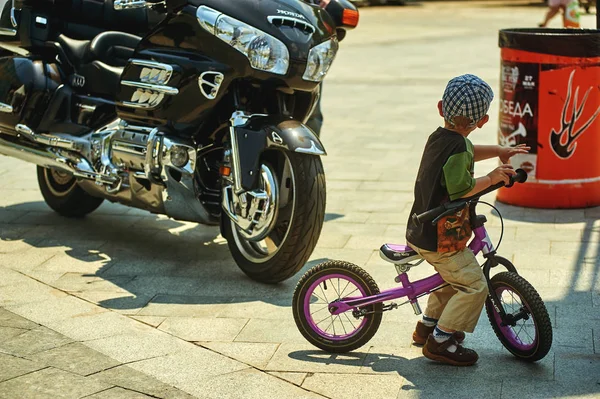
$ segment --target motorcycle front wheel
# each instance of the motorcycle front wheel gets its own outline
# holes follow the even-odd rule
[[[261,159],[262,172],[260,185],[277,184],[278,194],[276,218],[273,222],[273,227],[265,237],[259,240],[248,239],[240,231],[235,223],[225,216],[223,222],[223,233],[233,257],[240,269],[251,278],[260,282],[274,284],[290,278],[302,269],[315,247],[319,238],[324,218],[326,199],[326,185],[322,162],[318,156],[294,153],[286,151],[267,151]]]

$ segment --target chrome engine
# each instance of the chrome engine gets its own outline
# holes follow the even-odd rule
[[[209,213],[199,200],[195,182],[195,168],[197,153],[195,144],[191,141],[167,135],[154,128],[128,125],[125,121],[117,120],[82,138],[63,134],[36,134],[25,125],[18,125],[15,129],[18,136],[44,147],[25,145],[22,140],[16,142],[0,138],[0,153],[18,158],[46,167],[51,167],[64,170],[79,178],[79,186],[91,195],[139,208],[155,213],[165,214],[175,219],[199,222],[205,224],[218,224],[218,219]]]

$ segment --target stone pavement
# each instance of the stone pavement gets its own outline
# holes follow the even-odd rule
[[[485,317],[468,341],[481,354],[479,365],[465,369],[434,364],[422,358],[420,349],[411,345],[411,333],[417,318],[407,306],[386,314],[378,334],[364,347],[347,355],[328,355],[309,345],[297,331],[290,308],[292,291],[300,275],[274,287],[251,282],[237,269],[217,229],[176,221],[108,203],[84,220],[66,220],[49,211],[38,190],[33,166],[0,156],[0,398],[324,398],[483,397],[487,398],[540,397],[600,397],[600,208],[561,211],[524,209],[497,204],[506,218],[505,236],[500,250],[538,290],[546,302],[554,325],[555,343],[549,355],[536,365],[518,362],[498,343]],[[326,259],[343,259],[365,267],[383,289],[393,286],[394,270],[378,258],[377,250],[384,241],[402,243],[415,174],[426,137],[440,122],[435,106],[449,77],[466,72],[476,73],[499,88],[498,28],[535,25],[542,17],[544,8],[501,7],[494,3],[442,3],[393,8],[362,8],[360,28],[348,35],[326,83],[324,98],[325,126],[323,141],[330,155],[324,158],[328,188],[327,214],[322,236],[307,268]],[[498,103],[494,103],[490,124],[472,136],[475,143],[495,143]],[[500,219],[490,214],[489,231],[498,238]],[[425,265],[410,272],[412,278],[425,276],[432,271]],[[488,173],[496,161],[478,163],[477,174]],[[594,19],[584,15],[584,26],[593,27]]]

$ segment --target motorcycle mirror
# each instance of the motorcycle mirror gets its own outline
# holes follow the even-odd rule
[[[342,28],[347,30],[354,29],[358,25],[359,19],[359,14],[358,10],[350,0],[331,0],[325,9],[335,22],[337,28]]]

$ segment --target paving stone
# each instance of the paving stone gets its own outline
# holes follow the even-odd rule
[[[4,381],[23,375],[45,368],[46,366],[42,364],[15,356],[0,353],[0,382]]]
[[[155,397],[169,399],[191,399],[192,396],[143,373],[133,369],[128,366],[122,365],[93,375],[93,378],[99,381],[111,385],[115,385],[130,390],[143,393]]]
[[[198,342],[197,344],[203,347],[243,363],[251,365],[259,369],[264,369],[269,361],[273,356],[279,346],[278,344],[264,343],[227,342]]]
[[[45,327],[40,327],[33,329],[22,334],[2,342],[0,342],[0,351],[18,356],[24,356],[51,349],[59,347],[74,341]]]
[[[251,319],[235,339],[236,342],[257,342],[286,343],[294,342],[295,343],[302,343],[306,342],[298,330],[291,315],[285,319]]]
[[[78,375],[51,368],[47,368],[42,370],[19,377],[0,383],[0,398],[12,399],[17,398],[37,399],[58,398],[79,398],[110,388],[110,386],[93,380],[87,379]]]
[[[517,397],[536,399],[559,398],[570,398],[593,399],[597,398],[600,393],[599,385],[592,382],[568,381],[541,382],[537,381],[531,381],[526,384],[514,384],[509,381],[505,381],[502,385],[502,399],[511,399]]]
[[[11,312],[7,311],[6,309],[0,308],[0,326],[7,327],[11,327],[13,328],[30,330],[38,327],[39,325],[28,320]]]
[[[154,316],[132,316],[132,318],[141,322],[145,324],[156,328],[157,327],[166,319],[166,317]]]
[[[205,383],[213,377],[224,374],[228,374],[249,368],[249,366],[192,344],[188,344],[192,349],[187,348],[182,351],[165,356],[148,359],[130,364],[130,367],[136,370],[158,379],[174,387],[196,396],[200,393],[206,393],[207,387]]]
[[[571,382],[578,381],[582,383],[594,383],[600,386],[600,355],[592,353],[556,353],[556,381],[567,382]]]
[[[95,351],[80,343],[75,342],[50,350],[36,353],[27,357],[37,363],[63,370],[68,372],[85,376],[119,365],[120,363]]]
[[[218,315],[224,308],[225,303],[231,302],[231,297],[213,297],[207,296],[203,297],[197,296],[165,295],[157,295],[137,314],[140,316],[154,316],[177,317],[209,317]]]
[[[188,341],[233,341],[248,322],[248,319],[220,318],[187,318],[178,317],[174,318],[167,318],[158,329]]]
[[[9,327],[0,327],[0,342],[5,341],[12,338],[22,334],[30,330],[24,329]]]
[[[307,343],[284,343],[279,348],[269,362],[265,370],[270,371],[304,372],[313,373],[325,372],[330,373],[357,373],[366,358],[367,354],[360,351],[342,354],[330,354],[322,351]]]
[[[299,386],[301,386],[308,374],[309,373],[289,372],[280,372],[271,371],[269,374],[285,380]]]
[[[359,375],[330,373],[322,374],[318,373],[307,376],[302,385],[302,387],[330,398],[341,399],[353,399],[359,397],[372,397],[396,399],[403,379],[397,375]]]
[[[311,399],[323,398],[323,396],[307,391],[268,374],[252,369],[248,369],[217,376],[206,380],[201,380],[191,392],[196,396],[200,398],[238,398],[242,396],[249,399],[262,399],[267,395],[274,398],[288,398]]]
[[[501,381],[489,381],[473,375],[466,379],[458,379],[436,378],[431,378],[431,376],[422,375],[409,378],[405,380],[399,391],[398,398],[435,398],[442,397],[465,398],[479,398],[483,399],[492,398],[499,398],[501,393],[503,385]],[[521,397],[518,393],[516,397]]]
[[[134,315],[140,312],[148,303],[153,297],[149,295],[134,295],[128,292],[98,291],[84,291],[82,292],[71,292],[72,295],[85,300],[96,304],[102,307],[124,315]]]
[[[90,396],[85,397],[91,399],[139,399],[152,398],[151,396],[145,395],[138,392],[132,391],[117,387],[113,388],[99,392]]]
[[[161,357],[168,354],[177,352],[186,347],[180,340],[164,333],[159,332],[152,328],[146,326],[148,331],[141,331],[128,333],[90,341],[86,341],[85,345],[112,358],[124,363],[134,362],[145,359]],[[136,327],[140,328],[144,326],[139,323],[135,323]]]

